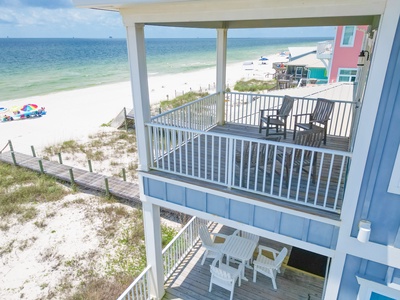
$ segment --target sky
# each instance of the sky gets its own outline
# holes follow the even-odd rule
[[[107,38],[111,36],[114,38],[126,38],[126,32],[122,22],[122,18],[118,12],[103,11],[79,8],[74,7],[72,0],[0,0],[0,38],[69,38],[73,37],[78,38]],[[306,28],[301,28],[254,29],[237,29],[228,31],[228,36],[233,38],[248,37],[333,37],[335,32],[334,27],[316,27]],[[212,29],[199,29],[173,28],[153,26],[145,26],[145,38],[174,38],[179,37],[212,38],[216,38],[216,31]]]

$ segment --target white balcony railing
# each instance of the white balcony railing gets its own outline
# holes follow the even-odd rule
[[[196,217],[192,217],[192,219],[185,225],[168,245],[163,249],[162,253],[164,265],[164,283],[170,277],[179,265],[182,262],[192,249],[199,239],[199,227],[202,225],[209,225],[208,221]],[[125,291],[117,300],[147,300],[151,299],[151,295],[149,293],[150,276],[151,266],[147,266],[145,269]]]
[[[197,130],[205,131],[211,128],[216,124],[217,120],[217,104],[219,99],[218,94],[213,94],[197,100],[179,107],[163,113],[159,115],[152,117],[151,122],[153,123],[185,128]]]
[[[204,132],[154,124],[147,124],[152,158],[150,168],[161,171],[180,175],[258,194],[317,208],[329,211],[339,212],[344,191],[346,168],[352,153],[327,149],[315,148],[297,145],[209,132]],[[294,161],[292,153],[297,153],[298,160]],[[310,168],[308,164],[310,160],[314,161]],[[250,150],[245,151],[245,147]]]
[[[225,119],[227,123],[233,123],[258,126],[259,122],[259,113],[261,109],[270,108],[279,108],[283,100],[283,96],[278,96],[255,94],[231,93],[227,93],[225,98],[229,99],[225,103]],[[331,100],[335,103],[331,119],[328,123],[327,133],[332,136],[349,137],[351,132],[355,109],[361,103],[347,101]],[[293,108],[287,120],[289,130],[294,130],[294,115],[299,114],[311,113],[317,103],[317,99],[313,98],[305,98],[295,97]]]

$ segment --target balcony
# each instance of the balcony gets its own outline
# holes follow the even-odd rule
[[[331,59],[333,54],[334,42],[335,41],[331,40],[329,41],[325,41],[317,43],[317,58],[320,59]]]
[[[201,266],[201,259],[204,251],[201,247],[201,242],[198,237],[198,227],[202,224],[206,224],[206,221],[194,217],[180,232],[163,251],[164,273],[164,282],[165,294],[163,299],[224,299],[229,297],[229,292],[219,287],[214,285],[212,292],[208,292],[211,274],[210,269],[211,258],[207,259],[205,263]],[[292,253],[291,246],[263,238],[260,238],[259,244],[277,249],[288,248],[289,252],[281,268],[281,273],[276,277],[278,290],[274,290],[270,279],[259,274],[255,283],[252,281],[253,275],[253,270],[246,268],[245,275],[250,281],[243,281],[240,287],[236,284],[234,292],[234,299],[284,299],[288,300],[303,299],[321,299],[324,285],[324,278],[289,266],[289,258]],[[150,274],[151,266],[148,266],[142,273],[126,290],[117,300],[140,299],[151,299],[149,292]],[[233,233],[233,228],[214,223],[209,224],[209,230],[229,235]]]
[[[291,133],[294,125],[293,115],[312,112],[317,99],[307,98],[295,98],[295,103],[288,121],[289,134],[287,139],[279,141],[265,139],[265,132],[258,134],[259,111],[263,108],[279,107],[283,97],[235,93],[226,93],[225,98],[225,125],[221,126],[217,124],[217,112],[218,94],[212,95],[154,117],[147,125],[150,144],[151,162],[150,169],[180,177],[182,181],[206,183],[234,193],[241,193],[247,197],[255,197],[259,200],[271,200],[288,205],[296,204],[304,208],[310,208],[340,215],[345,187],[347,170],[351,160],[351,154],[348,150],[350,146],[350,138],[356,103],[345,101],[336,101],[332,118],[328,126],[328,140],[326,146],[319,148],[307,147],[293,144]],[[315,162],[311,170],[302,160],[296,168],[293,163],[288,165],[283,162],[289,159],[288,152],[299,151],[304,155],[310,152]],[[245,155],[245,146],[252,150]]]

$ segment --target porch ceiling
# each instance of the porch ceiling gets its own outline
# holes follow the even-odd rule
[[[322,1],[312,0],[303,1],[291,0],[282,1],[268,0],[252,0],[248,1],[236,0],[221,0],[217,1],[207,0],[121,0],[117,2],[106,0],[72,0],[76,6],[97,9],[119,11],[123,17],[125,25],[129,26],[138,23],[163,26],[200,28],[253,28],[276,27],[311,26],[363,25],[373,25],[377,23],[377,17],[383,13],[387,0],[326,0]]]

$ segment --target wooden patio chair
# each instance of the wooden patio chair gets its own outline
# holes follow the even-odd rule
[[[280,268],[288,252],[285,246],[280,252],[272,248],[259,245],[258,250],[258,254],[257,258],[254,262],[253,278],[253,282],[256,282],[257,274],[258,272],[272,279],[273,288],[276,290],[277,289],[276,280],[277,273],[280,273]],[[262,251],[266,251],[272,253],[273,259],[267,257],[263,255]]]
[[[313,183],[315,183],[316,167],[317,157],[317,153],[310,150],[294,149],[292,147],[291,151],[287,151],[286,153],[277,153],[276,158],[283,166],[285,170],[285,174],[286,186],[288,186],[289,174],[292,168],[298,170],[299,174],[302,170],[307,171],[304,167],[308,167],[308,172],[311,172]],[[324,130],[320,128],[313,128],[315,129],[302,131],[298,133],[295,140],[295,144],[298,145],[319,148],[324,137]]]
[[[215,284],[231,292],[230,296],[230,300],[234,299],[233,298],[234,289],[236,281],[239,279],[238,286],[241,286],[241,281],[242,265],[239,265],[239,269],[235,268],[223,263],[222,260],[223,255],[218,256],[220,257],[215,258],[210,267],[211,275],[209,288],[209,292],[213,291],[212,290],[212,285]],[[218,262],[218,267],[217,265]]]
[[[260,112],[259,133],[261,133],[262,129],[266,129],[266,136],[271,135],[283,135],[284,139],[286,139],[287,125],[287,119],[293,106],[294,98],[287,95],[285,95],[281,107],[278,109],[275,108],[261,109]],[[275,129],[277,133],[270,133],[270,129]],[[269,114],[270,111],[275,111],[275,114]],[[283,132],[278,130],[283,127]]]
[[[312,113],[304,114],[300,114],[294,115],[295,119],[295,122],[293,136],[294,140],[296,136],[296,131],[297,127],[307,130],[315,128],[320,128],[324,130],[324,145],[326,145],[327,131],[327,127],[329,119],[334,107],[334,102],[326,99],[318,98],[317,103]],[[308,116],[308,122],[300,123],[302,122],[298,119],[302,116]]]
[[[202,247],[205,248],[205,252],[204,252],[201,264],[202,266],[204,263],[206,258],[215,258],[220,256],[222,247],[224,243],[216,243],[214,238],[218,237],[223,238],[225,241],[228,236],[223,234],[217,233],[210,233],[205,225],[201,225],[199,229],[199,235],[202,242]]]

